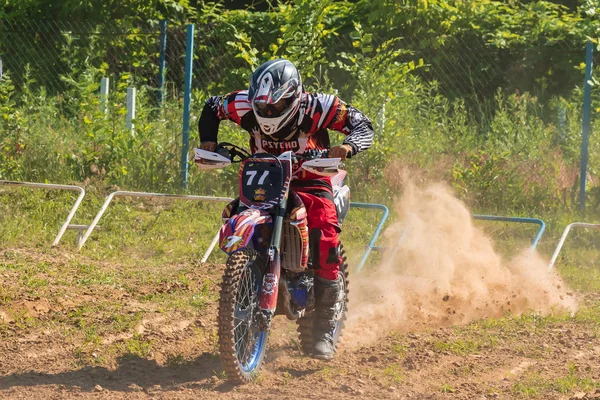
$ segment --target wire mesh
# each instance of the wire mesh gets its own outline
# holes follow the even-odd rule
[[[8,20],[0,22],[0,56],[3,60],[5,72],[9,72],[16,88],[28,87],[32,89],[43,87],[51,94],[58,94],[66,90],[69,78],[76,79],[82,73],[92,71],[100,75],[114,77],[129,74],[131,81],[153,87],[157,86],[158,80],[159,26],[132,25],[117,21],[99,26],[82,23],[54,21],[38,21],[14,22]]]
[[[462,98],[480,112],[488,112],[482,105],[500,89],[510,92],[529,92],[543,101],[557,95],[564,95],[583,83],[579,68],[585,57],[584,45],[565,41],[548,44],[538,48],[499,48],[472,34],[433,40],[429,36],[398,37],[393,32],[371,38],[368,44],[371,51],[366,51],[352,31],[328,36],[315,46],[325,47],[325,54],[318,63],[319,72],[311,71],[305,81],[309,87],[317,87],[315,76],[326,77],[330,87],[337,89],[346,97],[351,97],[360,82],[347,68],[340,68],[340,59],[348,65],[360,54],[373,58],[382,51],[398,51],[397,55],[381,62],[420,62],[422,66],[411,73],[425,82],[435,82],[437,91],[450,99]],[[4,72],[8,72],[17,88],[44,87],[50,94],[59,94],[67,89],[69,78],[76,79],[80,74],[92,70],[95,75],[111,77],[111,83],[124,79],[135,85],[145,85],[153,89],[158,87],[160,29],[158,24],[133,24],[121,21],[95,26],[90,24],[54,21],[32,21],[22,22],[0,21],[0,54]],[[193,68],[193,88],[205,94],[216,94],[246,88],[252,68],[273,57],[293,55],[293,51],[308,44],[282,41],[282,33],[275,29],[264,31],[246,29],[226,24],[196,26]],[[185,26],[172,24],[167,27],[165,85],[168,94],[177,97],[181,95],[185,67],[186,39]]]

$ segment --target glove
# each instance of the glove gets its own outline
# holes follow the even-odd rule
[[[342,145],[338,146],[335,146],[329,150],[329,158],[340,158],[342,161],[349,157],[352,154],[352,150],[351,146],[347,145]]]

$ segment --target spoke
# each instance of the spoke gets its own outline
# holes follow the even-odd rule
[[[251,288],[248,283],[252,281],[252,271],[248,268],[246,271],[244,278],[244,285],[245,299],[250,300],[251,292]]]
[[[236,352],[238,355],[239,357],[240,352],[240,348],[241,346],[239,345],[242,340],[247,336],[248,331],[246,330],[239,339],[238,338],[235,344]]]
[[[251,324],[251,320],[253,313],[253,304],[251,304],[252,293],[250,291],[247,284],[248,279],[248,274],[245,274],[240,286],[240,290],[237,294],[242,294],[244,295],[242,300],[248,298],[247,304],[236,304],[236,310],[234,314],[234,319],[241,321],[233,328],[236,329],[245,323],[249,325]]]
[[[241,306],[238,308],[243,308],[245,305],[250,303],[249,293],[248,288],[246,283],[248,279],[248,274],[246,270],[242,277],[240,284],[240,288],[236,301],[236,305],[237,305]],[[245,303],[245,301],[247,298],[249,302]],[[242,295],[241,299],[240,300],[240,295]]]
[[[234,330],[234,339],[237,347],[237,344],[239,340],[241,334],[238,330]]]
[[[247,357],[248,359],[248,351],[250,347],[250,344],[252,340],[252,336],[250,334],[245,336],[242,347],[242,353],[241,360],[240,360],[243,364],[247,366],[248,362]]]
[[[236,329],[242,325],[247,325],[248,327],[248,321],[244,320],[243,320],[237,324],[234,328],[234,330],[238,330]]]
[[[235,344],[237,348],[238,343],[247,336],[249,330],[245,330],[242,336],[237,340]]]
[[[249,283],[252,281],[252,274],[250,270],[247,270],[244,278],[244,296],[245,294],[244,300],[247,300],[247,303],[244,303],[249,305],[251,300],[252,292],[252,288]]]
[[[247,366],[247,353],[248,347],[249,337],[247,337],[247,340],[244,340],[242,348],[242,353],[240,361],[244,366]]]
[[[249,356],[253,354],[258,343],[258,334],[257,336],[256,332],[251,332],[251,333],[248,338],[248,344],[246,349],[249,350],[250,350],[250,352]]]
[[[244,322],[244,320],[245,322],[247,318],[246,317],[242,318],[239,317],[234,315],[234,319],[240,321]]]
[[[244,353],[243,358],[244,362],[246,365],[247,367],[248,361],[247,359],[249,355],[251,355],[254,349],[254,345],[255,343],[253,339],[253,335],[249,335],[248,338],[248,340],[244,349]],[[250,354],[247,355],[247,353],[250,349]]]
[[[238,294],[236,299],[236,303],[241,305],[242,306],[243,306],[246,295],[245,287],[246,271],[244,271],[240,280],[240,286]]]

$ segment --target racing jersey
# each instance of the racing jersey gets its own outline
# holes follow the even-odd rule
[[[318,93],[302,93],[300,106],[298,113],[297,121],[282,129],[272,136],[263,134],[252,110],[252,105],[248,98],[247,89],[230,93],[223,96],[213,96],[207,100],[199,121],[198,127],[201,141],[217,142],[218,129],[220,121],[229,119],[250,133],[250,147],[252,153],[264,152],[277,155],[290,150],[300,154],[313,149],[322,150],[330,148],[330,140],[327,130],[330,129],[344,133],[346,137],[343,143],[352,147],[352,155],[370,148],[374,134],[371,121],[359,110],[345,103],[337,96]]]

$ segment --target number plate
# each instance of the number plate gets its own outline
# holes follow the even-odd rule
[[[284,172],[281,164],[273,160],[259,160],[253,159],[245,162],[241,171],[240,180],[240,187],[242,202],[248,205],[257,205],[265,203],[270,203],[274,206],[278,201],[280,196],[286,183],[283,176]],[[285,169],[285,162],[283,166]]]

